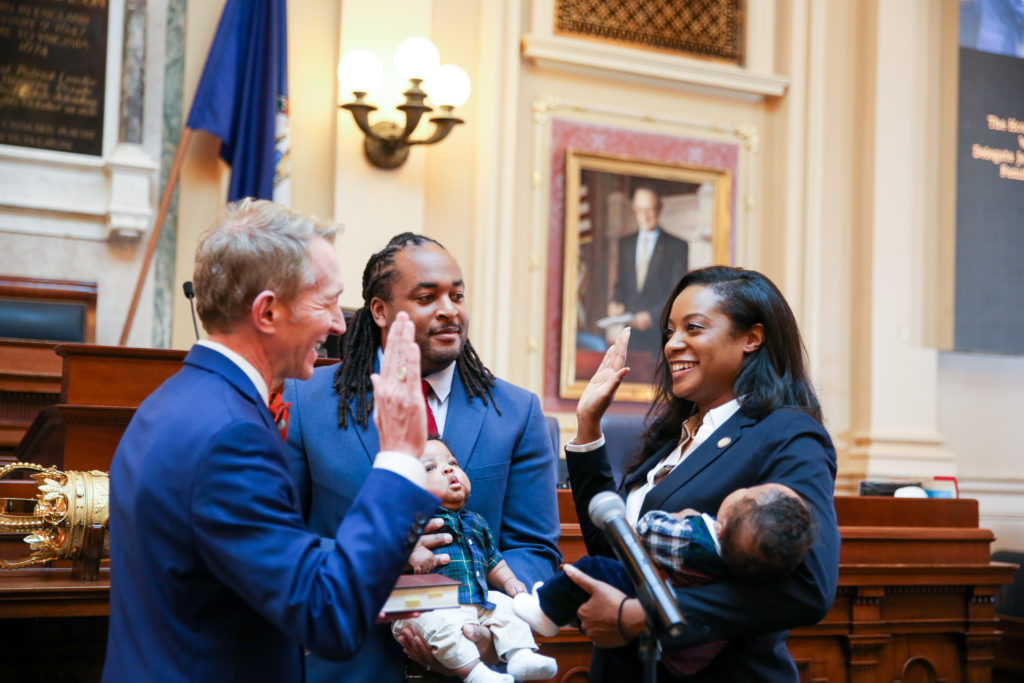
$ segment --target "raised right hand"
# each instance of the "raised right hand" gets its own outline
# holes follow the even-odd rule
[[[600,365],[581,395],[577,407],[577,416],[578,424],[576,442],[581,444],[595,441],[601,436],[600,423],[601,418],[610,405],[618,388],[629,369],[625,364],[630,328],[626,327],[620,334],[615,342],[607,351]]]
[[[414,339],[415,327],[403,310],[398,313],[389,331],[379,373],[371,375],[374,403],[373,417],[380,441],[380,450],[402,452],[417,458],[422,457],[426,436],[426,410],[421,387],[420,362],[420,350]]]

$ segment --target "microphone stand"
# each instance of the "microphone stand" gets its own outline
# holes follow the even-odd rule
[[[642,679],[643,683],[656,683],[657,679],[657,664],[660,658],[660,649],[657,639],[649,627],[640,638],[638,644],[638,656],[642,663],[642,668],[643,672]]]
[[[643,609],[647,628],[638,643],[638,656],[643,663],[643,681],[653,683],[657,680],[657,663],[660,657],[657,634],[664,632],[674,636],[681,631],[685,620],[663,578],[655,570],[634,529],[625,519],[625,506],[620,497],[613,492],[605,491],[597,494],[589,501],[588,512],[591,521],[608,536],[614,554],[624,566]]]

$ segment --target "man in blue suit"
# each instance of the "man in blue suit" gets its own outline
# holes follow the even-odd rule
[[[291,405],[292,425],[288,439],[293,470],[311,530],[326,536],[347,513],[364,487],[374,451],[378,448],[379,430],[368,420],[373,393],[369,377],[389,345],[388,334],[399,314],[406,313],[415,324],[424,377],[426,398],[436,429],[459,460],[473,485],[467,508],[483,516],[495,532],[500,550],[516,575],[529,586],[550,576],[561,561],[556,543],[560,530],[556,502],[556,460],[537,396],[494,377],[482,363],[469,342],[464,280],[458,264],[439,243],[423,236],[403,232],[369,260],[362,279],[363,307],[357,311],[344,341],[343,364],[319,368],[308,382],[286,381],[284,397]],[[376,628],[358,658],[340,664],[312,656],[307,658],[307,681],[400,681],[402,677],[402,649],[386,626]],[[418,573],[449,559],[429,550],[451,542],[446,534],[427,534],[409,561]],[[424,665],[434,661],[421,639],[406,637],[403,641]]]
[[[310,377],[320,343],[345,330],[337,300],[343,288],[332,241],[334,231],[270,202],[245,200],[230,207],[221,225],[203,235],[196,254],[195,286],[199,315],[210,338],[193,346],[181,369],[142,403],[129,425],[113,459],[110,475],[111,618],[103,681],[301,681],[304,648],[335,657],[352,656],[365,639],[438,500],[424,490],[425,472],[419,460],[427,433],[419,385],[419,353],[407,315],[397,315],[373,388],[381,445],[358,498],[327,539],[306,530],[278,426],[268,409],[268,391],[288,377]]]

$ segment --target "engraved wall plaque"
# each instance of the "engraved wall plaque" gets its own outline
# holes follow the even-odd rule
[[[0,144],[93,155],[102,155],[106,56],[107,48],[108,0],[0,0]]]

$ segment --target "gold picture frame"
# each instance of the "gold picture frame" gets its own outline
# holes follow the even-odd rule
[[[570,149],[566,150],[563,291],[559,399],[577,399],[599,364],[610,341],[617,336],[616,325],[631,324],[633,330],[626,364],[632,369],[616,395],[619,401],[650,402],[653,392],[654,370],[660,350],[659,316],[672,287],[690,269],[730,262],[730,194],[732,182],[731,171]],[[634,197],[641,212],[655,201],[658,236],[649,251],[648,266],[640,266],[637,243],[640,224],[634,207]],[[626,302],[638,309],[614,315]],[[642,331],[644,314],[649,325]],[[629,275],[643,269],[645,275]]]

